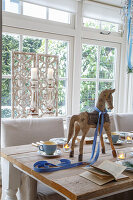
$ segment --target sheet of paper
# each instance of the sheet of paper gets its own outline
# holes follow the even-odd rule
[[[85,178],[99,185],[103,185],[115,179],[112,177],[110,177],[106,179],[101,179],[95,175],[90,172],[86,171],[87,172],[82,172],[84,173],[80,174],[80,176]]]
[[[112,175],[113,175],[116,180],[117,180],[117,179],[120,175],[126,168],[126,167],[115,163],[108,160],[104,161],[98,166],[98,168],[106,171]]]
[[[96,175],[100,178],[102,179],[110,177],[112,177],[112,175],[108,174],[105,172],[101,171],[101,169],[91,167],[87,170],[90,172]],[[113,178],[114,180],[114,177]]]
[[[96,184],[101,186],[110,182],[116,179],[113,178],[115,177],[110,177],[102,179],[97,176],[96,175],[91,173],[92,172],[85,171],[87,172],[82,172],[84,173],[80,174],[80,176],[89,180],[94,183],[96,183]],[[119,181],[125,179],[130,178],[128,176],[121,174],[118,178],[117,180]]]

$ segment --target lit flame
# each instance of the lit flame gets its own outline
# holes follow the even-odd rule
[[[63,147],[65,148],[69,148],[69,145],[67,144]]]
[[[132,137],[128,136],[127,135],[127,140],[132,140]]]
[[[118,158],[121,159],[125,159],[125,157],[123,153],[119,155]]]

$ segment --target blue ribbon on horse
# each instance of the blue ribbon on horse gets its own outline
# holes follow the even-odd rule
[[[89,166],[95,163],[97,160],[99,156],[100,150],[100,136],[101,138],[104,122],[104,114],[108,112],[107,111],[106,108],[104,112],[100,111],[96,106],[95,109],[99,114],[97,125],[94,136],[94,139],[92,147],[92,152],[90,160],[88,161],[89,163],[88,167]],[[99,125],[100,119],[101,116],[101,123],[100,127],[99,140],[97,150],[95,157],[94,156],[96,145],[98,132]],[[94,157],[94,160],[93,158]]]
[[[42,172],[52,172],[62,170],[71,168],[79,166],[85,164],[85,162],[74,163],[72,164],[70,160],[66,159],[61,159],[59,164],[55,165],[46,161],[40,161],[36,162],[33,166],[34,171],[39,172],[39,173]]]

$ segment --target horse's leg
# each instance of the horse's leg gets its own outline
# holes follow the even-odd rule
[[[81,161],[82,161],[83,157],[83,146],[85,137],[89,129],[87,131],[85,130],[86,131],[82,130],[82,137],[80,143],[79,156],[78,160]]]
[[[75,134],[72,140],[71,148],[70,155],[68,156],[73,157],[74,155],[74,153],[75,141],[78,135],[80,130],[80,126],[79,125],[76,121],[75,124]]]
[[[113,157],[117,157],[117,155],[112,141],[111,132],[110,127],[110,123],[106,122],[104,124],[104,128],[106,132],[111,146],[112,150]]]
[[[101,143],[102,149],[102,153],[105,154],[105,147],[103,137],[103,133],[102,133],[100,138],[100,126],[99,129],[99,135]]]

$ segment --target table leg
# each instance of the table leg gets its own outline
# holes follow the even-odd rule
[[[20,197],[21,200],[36,200],[37,198],[37,181],[32,178],[29,176],[23,173],[22,172],[21,179],[21,185],[19,189],[19,193]]]
[[[2,159],[2,200],[17,200],[16,193],[18,189],[20,186],[20,178],[21,172],[13,166],[10,162],[3,158]]]

